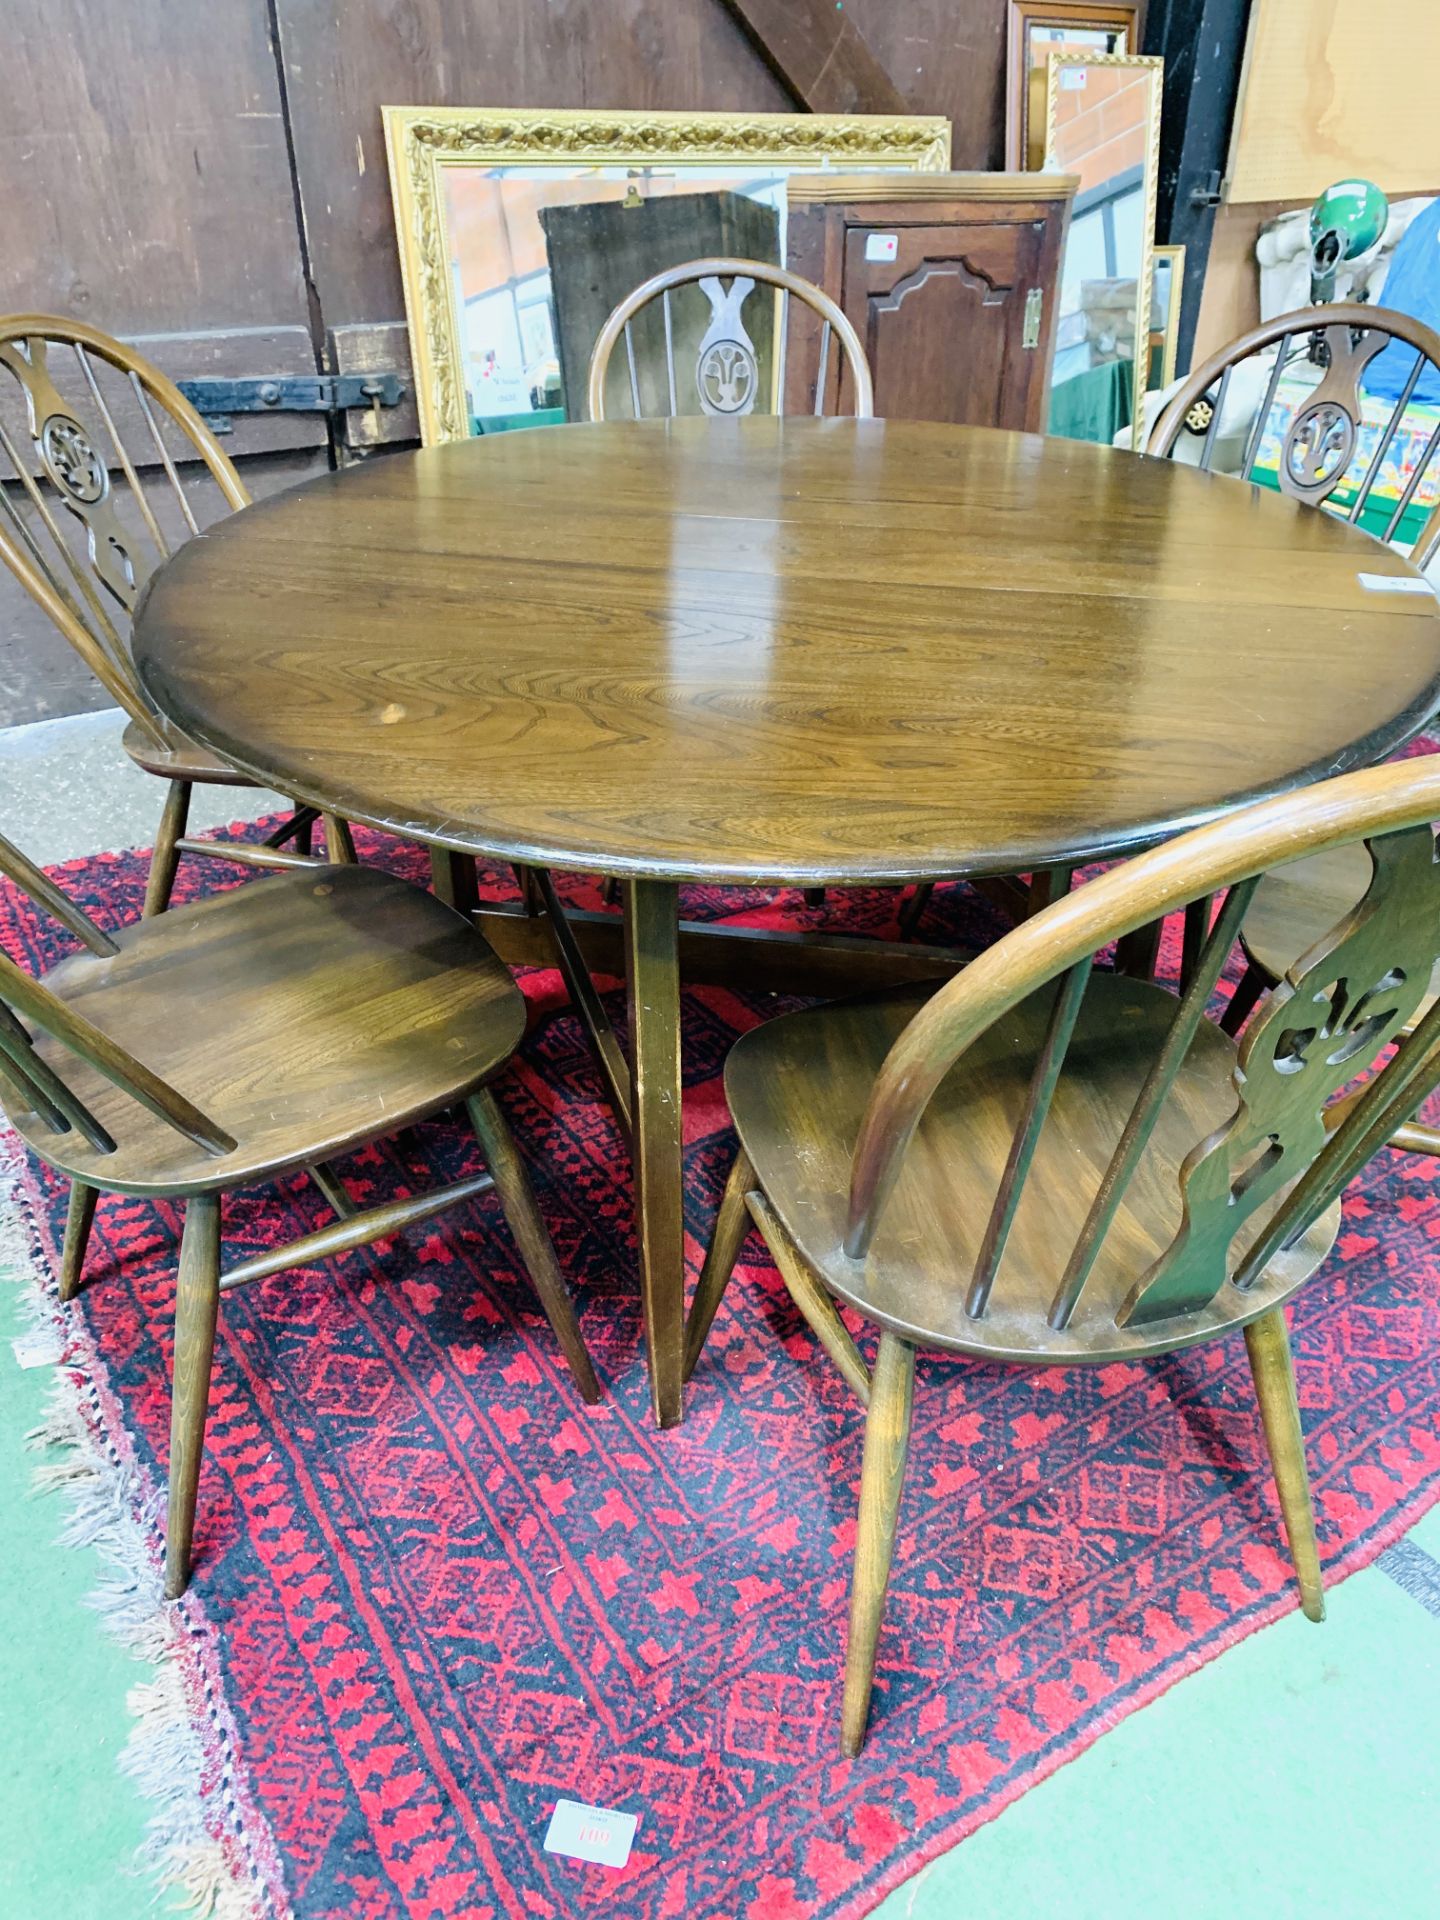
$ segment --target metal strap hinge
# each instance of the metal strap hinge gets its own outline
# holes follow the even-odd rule
[[[241,379],[206,378],[179,382],[180,390],[218,435],[232,431],[232,415],[239,413],[304,412],[338,413],[357,408],[376,410],[400,405],[408,389],[398,372],[372,371],[363,373],[307,375]]]

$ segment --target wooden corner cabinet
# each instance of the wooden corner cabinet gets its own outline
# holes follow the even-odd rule
[[[818,284],[838,303],[861,337],[874,378],[877,416],[1045,431],[1059,266],[1076,178],[1052,173],[874,173],[863,174],[798,173],[790,177],[787,266]],[[797,411],[805,405],[799,392],[786,397]]]

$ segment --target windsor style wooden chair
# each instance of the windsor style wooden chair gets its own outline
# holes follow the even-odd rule
[[[182,853],[277,867],[309,851],[317,810],[303,806],[262,844],[240,847],[185,838],[192,791],[195,784],[256,785],[251,777],[185,736],[155,709],[138,680],[127,645],[130,616],[154,568],[215,516],[217,491],[222,510],[245,508],[251,496],[209,427],[169,379],[122,343],[81,322],[45,315],[0,317],[0,399],[0,556],[129,718],[122,745],[134,764],[168,783],[147,886],[145,913],[156,914],[167,906]],[[333,861],[354,861],[347,823],[326,817],[327,852]]]
[[[1440,371],[1440,334],[1406,315],[1357,303],[1300,310],[1275,319],[1224,347],[1189,377],[1157,420],[1145,452],[1154,457],[1173,457],[1187,438],[1200,440],[1198,466],[1209,471],[1229,422],[1225,405],[1236,368],[1274,350],[1261,404],[1244,431],[1237,477],[1253,479],[1267,440],[1279,439],[1275,478],[1281,492],[1359,522],[1374,494],[1426,370]],[[1362,894],[1369,874],[1363,850],[1351,846],[1280,868],[1261,880],[1241,934],[1248,969],[1226,1012],[1226,1030],[1237,1032],[1257,1002]],[[1440,424],[1433,426],[1405,476],[1378,537],[1394,542],[1429,484],[1440,476]],[[1363,375],[1392,343],[1413,351],[1394,405],[1372,407],[1372,421],[1364,420]],[[1440,551],[1439,501],[1413,530],[1412,562],[1424,570]],[[1440,1133],[1412,1125],[1399,1143],[1418,1151],[1440,1152]],[[1289,410],[1270,424],[1280,403]],[[1309,391],[1292,391],[1303,380]]]
[[[757,1224],[799,1310],[868,1410],[842,1719],[842,1746],[854,1754],[864,1737],[911,1423],[914,1349],[922,1345],[1017,1364],[1095,1364],[1153,1356],[1243,1328],[1305,1613],[1323,1617],[1321,1578],[1283,1306],[1333,1244],[1343,1188],[1440,1078],[1440,1004],[1353,1097],[1326,1104],[1377,1059],[1420,1008],[1440,945],[1440,874],[1430,822],[1440,813],[1440,756],[1369,769],[1247,809],[1104,873],[1012,930],[927,1001],[922,990],[792,1013],[744,1035],[726,1061],[726,1088],[740,1143],[687,1324],[686,1368],[695,1365],[751,1221]],[[1272,993],[1237,1045],[1206,1011],[1260,877],[1283,856],[1349,846],[1365,840],[1372,875],[1363,897]],[[1219,891],[1225,895],[1178,996],[1153,982],[1097,969],[1093,957],[1115,939]],[[870,1370],[836,1310],[837,1297],[879,1325],[878,1357]]]
[[[336,864],[276,875],[107,934],[3,837],[0,868],[85,947],[38,980],[0,954],[0,1105],[31,1148],[72,1183],[59,1282],[62,1300],[77,1293],[98,1194],[112,1192],[180,1198],[185,1212],[177,1284],[165,1590],[173,1598],[187,1585],[219,1297],[242,1284],[372,1242],[493,1189],[583,1398],[597,1401],[601,1392],[521,1158],[490,1084],[524,1034],[525,1003],[512,978],[471,923],[430,894],[368,867]],[[359,1211],[331,1163],[337,1156],[463,1101],[489,1169],[416,1196]],[[331,1225],[221,1270],[222,1195],[301,1167],[311,1169],[337,1217]]]

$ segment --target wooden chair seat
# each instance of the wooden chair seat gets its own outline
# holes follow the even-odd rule
[[[135,719],[126,726],[122,739],[122,747],[130,759],[145,772],[164,778],[198,784],[216,784],[252,787],[259,784],[250,776],[179,733],[164,722],[168,744],[160,746]]]
[[[732,1116],[760,1187],[798,1249],[832,1292],[913,1343],[1015,1362],[1104,1362],[1163,1351],[1205,1340],[1283,1300],[1322,1260],[1338,1231],[1338,1204],[1243,1297],[1227,1286],[1203,1311],[1158,1325],[1118,1327],[1115,1312],[1137,1278],[1172,1243],[1181,1220],[1179,1168],[1195,1147],[1234,1113],[1236,1048],[1217,1028],[1204,1023],[1164,1106],[1073,1318],[1062,1332],[1046,1327],[1046,1309],[1060,1277],[1056,1250],[1071,1247],[1176,1008],[1175,997],[1149,982],[1096,972],[1089,986],[1019,1204],[993,1297],[984,1318],[969,1317],[958,1277],[974,1271],[1011,1145],[1020,1124],[1056,991],[1046,986],[995,1023],[954,1066],[922,1117],[866,1259],[850,1260],[843,1251],[855,1139],[882,1060],[931,993],[924,987],[784,1016],[743,1036],[729,1055],[724,1079]],[[1246,1246],[1283,1198],[1283,1189],[1236,1238]]]
[[[114,1152],[100,1152],[76,1131],[57,1133],[7,1095],[6,1106],[17,1129],[46,1160],[72,1178],[108,1191],[175,1195],[220,1191],[329,1158],[457,1102],[510,1055],[524,1033],[526,1005],[511,976],[467,920],[426,892],[370,868],[339,866],[284,873],[133,924],[115,933],[116,955],[74,954],[47,974],[45,985],[200,1108],[238,1142],[232,1152],[215,1154],[189,1140],[67,1049],[42,1035],[36,1046],[117,1142]]]

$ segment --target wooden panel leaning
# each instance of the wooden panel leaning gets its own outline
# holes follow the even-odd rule
[[[567,1362],[585,1400],[601,1393],[522,1162],[488,1081],[504,1066],[525,1031],[524,997],[482,937],[462,915],[418,888],[359,865],[310,865],[105,933],[1,837],[0,869],[86,945],[39,981],[0,955],[0,1105],[31,1148],[72,1183],[61,1269],[62,1299],[77,1292],[98,1192],[163,1195],[185,1203],[176,1310],[166,1591],[173,1598],[187,1585],[218,1299],[224,1290],[382,1238],[493,1188]],[[330,1160],[460,1102],[466,1105],[489,1170],[413,1197],[358,1211]],[[336,1214],[335,1223],[222,1271],[220,1221],[223,1193],[309,1167]]]
[[[726,417],[785,412],[785,396],[794,390],[788,370],[797,301],[808,332],[817,330],[814,379],[806,385],[814,415],[838,411],[842,395],[856,418],[873,417],[873,382],[861,343],[850,321],[827,293],[799,275],[761,261],[715,257],[688,262],[656,274],[636,288],[611,314],[593,347],[588,378],[588,410],[592,422],[606,418],[606,385],[612,353],[623,340],[633,417],[643,417],[635,322],[658,300],[664,340],[657,342],[665,369],[668,418],[687,412]],[[693,287],[709,302],[710,316],[698,344],[694,366],[682,380],[676,364],[672,293]],[[768,288],[776,307],[767,368],[746,325],[743,311],[752,294]],[[832,340],[839,343],[838,362],[831,357]]]
[[[168,783],[144,904],[147,916],[166,908],[181,853],[240,859],[245,865],[291,865],[297,856],[278,853],[291,839],[307,855],[317,811],[302,807],[266,841],[232,855],[225,846],[184,837],[194,784],[255,785],[251,777],[187,738],[157,711],[139,683],[128,650],[129,619],[154,568],[220,513],[244,508],[251,497],[211,430],[170,380],[120,342],[82,322],[45,315],[0,316],[0,556],[129,718],[123,748],[138,766]]]
[[[1359,523],[1373,503],[1388,460],[1402,469],[1388,478],[1395,505],[1375,520],[1378,536],[1388,543],[1413,538],[1410,558],[1422,570],[1440,553],[1440,500],[1422,517],[1415,502],[1440,484],[1440,423],[1432,424],[1434,406],[1412,418],[1424,441],[1409,464],[1392,460],[1422,377],[1440,383],[1440,335],[1405,314],[1354,303],[1300,310],[1272,320],[1219,350],[1186,380],[1153,427],[1146,454],[1173,458],[1188,433],[1200,441],[1198,465],[1210,471],[1227,426],[1241,432],[1237,477],[1253,480],[1266,442],[1278,440],[1274,478],[1281,492]],[[1364,891],[1368,870],[1362,848],[1350,847],[1306,860],[1262,878],[1241,936],[1250,966],[1227,1011],[1227,1031],[1238,1031],[1258,1000]],[[1225,418],[1236,369],[1267,355],[1262,397],[1252,417]],[[1370,422],[1364,416],[1366,371],[1393,345],[1399,363],[1389,384],[1398,388],[1391,406],[1372,398]],[[1403,1143],[1418,1151],[1440,1152],[1440,1133],[1411,1126]]]
[[[864,1738],[909,1422],[913,1348],[931,1346],[1019,1364],[1091,1364],[1145,1358],[1244,1328],[1305,1614],[1323,1617],[1321,1581],[1282,1306],[1326,1256],[1338,1228],[1340,1191],[1440,1080],[1440,1006],[1427,1013],[1354,1101],[1333,1096],[1379,1058],[1421,1008],[1440,945],[1440,873],[1430,821],[1440,815],[1440,755],[1367,770],[1246,809],[1109,870],[1016,927],[928,1000],[920,989],[789,1014],[742,1037],[726,1062],[726,1090],[742,1147],[688,1319],[686,1355],[693,1368],[743,1240],[749,1207],[800,1310],[869,1407],[841,1742],[853,1754]],[[1211,1001],[1259,876],[1283,860],[1362,843],[1369,848],[1366,892],[1273,992],[1237,1044],[1212,1017]],[[1222,896],[1180,993],[1093,964],[1111,942],[1210,895]],[[879,1360],[869,1376],[831,1297],[879,1324]]]

